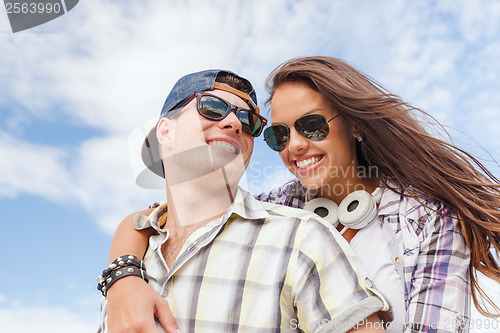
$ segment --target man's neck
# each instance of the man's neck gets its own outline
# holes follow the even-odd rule
[[[209,176],[200,178],[192,181],[173,186],[167,186],[167,191],[168,213],[165,226],[169,231],[169,238],[162,248],[162,252],[168,266],[172,267],[183,246],[190,235],[210,222],[222,216],[232,204],[236,188],[231,189],[225,185],[223,175],[214,173]]]
[[[172,186],[167,186],[167,196],[168,208],[167,227],[179,230],[183,228],[187,230],[196,230],[202,227],[211,221],[222,216],[232,203],[236,190],[236,185],[230,186],[226,185],[226,180],[223,172],[219,170],[208,175],[186,182]]]

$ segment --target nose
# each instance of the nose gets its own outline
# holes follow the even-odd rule
[[[236,134],[240,135],[242,132],[242,125],[237,116],[236,115],[234,108],[225,118],[218,122],[218,126],[222,129],[226,129],[234,131]]]
[[[305,151],[308,146],[309,143],[307,139],[298,133],[295,129],[295,127],[291,127],[293,128],[290,128],[290,136],[288,144],[286,150],[287,148],[290,152],[294,154],[299,155],[304,151]]]

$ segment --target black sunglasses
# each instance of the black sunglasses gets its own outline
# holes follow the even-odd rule
[[[262,116],[258,114],[252,109],[247,109],[236,106],[217,96],[204,92],[195,92],[185,100],[172,112],[167,116],[171,118],[183,107],[189,103],[195,96],[197,100],[197,110],[200,115],[210,120],[218,121],[222,120],[228,116],[230,112],[234,110],[237,117],[241,123],[243,132],[247,133],[257,138],[261,134],[263,129],[267,122],[267,120]]]
[[[341,115],[340,113],[328,120],[321,114],[307,114],[294,121],[294,128],[299,134],[308,139],[314,141],[322,141],[329,135],[329,122]],[[280,152],[286,147],[290,138],[290,129],[286,124],[283,123],[270,126],[264,130],[264,139],[269,147],[274,150]]]

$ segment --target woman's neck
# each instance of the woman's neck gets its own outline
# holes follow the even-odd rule
[[[322,186],[320,189],[316,190],[316,196],[320,198],[325,198],[333,201],[339,205],[346,196],[355,191],[359,190],[363,190],[371,194],[377,188],[379,184],[378,180],[365,178],[345,178],[341,180],[339,179],[333,179],[328,183]]]

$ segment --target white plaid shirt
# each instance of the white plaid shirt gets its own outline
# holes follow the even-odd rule
[[[168,230],[158,227],[158,219],[166,210],[166,205],[158,206],[149,217],[137,216],[134,222],[137,228],[153,227],[160,233],[151,237],[145,261],[151,286],[167,300],[182,332],[345,332],[376,311],[385,318],[391,317],[389,305],[372,284],[346,241],[333,227],[318,219],[316,215],[302,210],[258,201],[246,191],[239,189],[232,205],[224,215],[194,232],[187,240],[172,267],[168,268],[161,252],[161,247],[169,237]],[[105,323],[106,309],[104,300],[102,330],[106,331]]]

